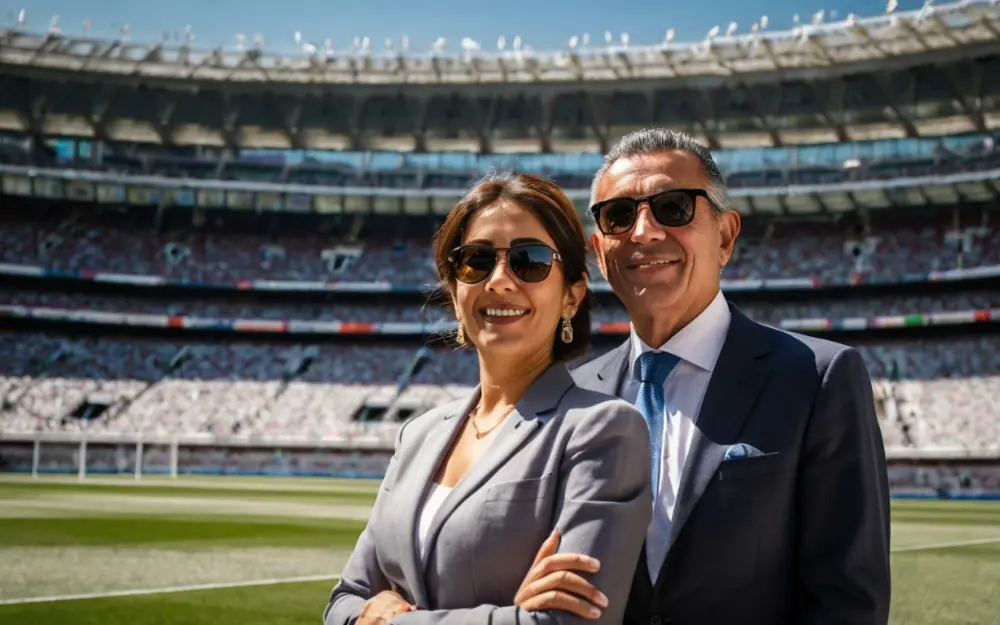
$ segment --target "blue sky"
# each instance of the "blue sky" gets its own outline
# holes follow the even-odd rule
[[[807,22],[819,9],[842,20],[851,12],[863,17],[884,13],[886,0],[710,0],[701,2],[654,0],[280,0],[0,0],[0,24],[11,26],[21,8],[27,9],[29,30],[46,30],[52,16],[58,14],[63,32],[82,35],[84,19],[92,19],[92,35],[115,37],[122,24],[129,24],[133,40],[157,41],[165,31],[180,34],[188,24],[192,25],[197,47],[235,47],[236,33],[246,33],[248,42],[255,33],[262,33],[269,51],[288,53],[296,50],[292,33],[300,30],[304,40],[321,45],[330,37],[336,50],[348,47],[354,37],[370,36],[375,50],[381,50],[387,37],[397,41],[406,34],[413,50],[426,51],[437,37],[446,37],[449,50],[456,50],[462,37],[471,37],[492,50],[501,34],[510,42],[517,35],[536,50],[565,49],[570,36],[590,33],[592,41],[601,41],[606,30],[618,36],[627,31],[633,44],[660,42],[668,28],[675,28],[678,41],[698,41],[717,23],[724,32],[730,22],[738,22],[740,32],[746,32],[763,14],[768,16],[770,30],[790,28],[796,12]],[[899,10],[919,9],[924,0],[899,0]]]

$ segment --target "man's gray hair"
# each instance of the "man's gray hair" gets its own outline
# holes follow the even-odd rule
[[[662,128],[647,128],[632,132],[624,136],[615,144],[604,158],[604,162],[594,177],[591,188],[591,206],[596,202],[598,186],[603,176],[612,165],[622,159],[670,151],[682,151],[694,155],[700,162],[705,172],[707,181],[705,190],[714,209],[718,214],[730,210],[729,198],[723,177],[708,148],[688,134]]]

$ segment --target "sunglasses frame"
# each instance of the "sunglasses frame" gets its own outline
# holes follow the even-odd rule
[[[590,213],[602,234],[610,236],[616,236],[628,233],[633,230],[638,219],[638,215],[641,204],[648,204],[655,220],[663,227],[683,227],[689,225],[693,220],[696,210],[692,211],[689,219],[685,223],[674,225],[662,224],[652,209],[652,201],[661,196],[678,193],[685,194],[690,198],[696,209],[698,197],[704,198],[708,203],[712,203],[707,191],[703,189],[669,189],[649,195],[640,197],[633,197],[623,196],[610,198],[597,202],[590,207]],[[627,201],[633,205],[633,216],[631,225],[624,231],[611,233],[607,232],[601,227],[600,212],[603,207],[613,202],[620,202]]]
[[[495,272],[500,260],[500,252],[504,253],[506,261],[509,267],[509,251],[529,247],[539,247],[548,250],[552,256],[552,260],[548,266],[548,270],[543,278],[533,282],[525,280],[511,268],[511,274],[520,281],[527,284],[536,284],[544,281],[550,275],[553,262],[562,262],[562,257],[560,253],[548,245],[540,243],[523,243],[508,247],[496,247],[485,244],[466,244],[458,246],[451,251],[448,257],[453,276],[458,282],[471,285],[478,284],[486,280]],[[456,265],[458,253],[469,248],[488,250],[493,251],[493,265],[490,271],[481,279],[475,282],[466,282],[458,279],[458,273]]]

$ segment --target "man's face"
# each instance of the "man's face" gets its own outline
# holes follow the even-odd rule
[[[704,309],[718,291],[721,270],[730,257],[739,229],[739,215],[731,210],[719,216],[705,198],[697,198],[692,223],[679,227],[662,226],[654,217],[646,201],[639,205],[635,226],[629,231],[618,235],[605,235],[598,231],[591,237],[601,271],[632,316],[684,315],[684,311]],[[618,160],[600,180],[595,201],[617,197],[642,197],[673,189],[705,189],[707,180],[700,162],[696,156],[684,151],[668,151]]]

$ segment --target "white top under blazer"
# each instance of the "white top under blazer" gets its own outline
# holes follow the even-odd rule
[[[454,489],[434,483],[431,488],[423,505],[419,516],[417,530],[417,535],[420,557],[425,562],[427,555],[426,551],[428,533],[432,520],[449,493]]]

